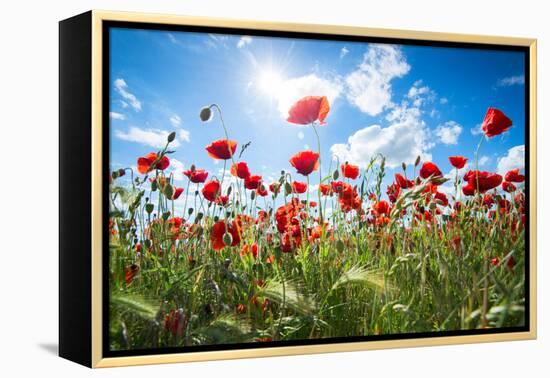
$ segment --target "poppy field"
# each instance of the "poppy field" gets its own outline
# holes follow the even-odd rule
[[[319,128],[338,126],[325,122],[331,105],[325,96],[306,96],[295,102],[288,111],[287,123],[312,135],[319,145],[308,150],[294,151],[276,179],[270,182],[247,161],[247,145],[231,138],[233,125],[224,123],[222,105],[212,104],[196,111],[203,127],[219,129],[219,138],[204,148],[203,153],[223,164],[221,176],[194,164],[184,171],[184,185],[176,183],[172,174],[167,173],[172,159],[187,152],[172,147],[177,134],[169,133],[164,147],[136,157],[136,168],[122,167],[113,170],[109,178],[109,342],[111,350],[121,350],[267,342],[513,327],[525,325],[525,178],[519,166],[503,174],[478,169],[479,151],[515,125],[503,109],[487,108],[478,145],[464,146],[464,156],[448,156],[448,161],[457,171],[451,182],[440,170],[438,161],[424,161],[420,156],[388,177],[384,155],[371,156],[367,167],[321,155]],[[444,183],[453,185],[452,193],[440,190]],[[471,168],[464,174],[458,174],[468,163]],[[123,177],[129,179],[130,185],[120,184]]]

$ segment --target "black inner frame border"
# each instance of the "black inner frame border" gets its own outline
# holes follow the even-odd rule
[[[103,182],[102,195],[103,224],[102,257],[102,357],[118,357],[231,350],[246,349],[263,349],[272,347],[316,345],[391,340],[433,338],[456,336],[501,334],[515,332],[530,332],[530,185],[531,181],[530,162],[530,103],[530,47],[524,46],[421,40],[398,38],[340,35],[320,33],[277,31],[254,29],[154,23],[104,20],[102,24],[102,121],[102,165]],[[279,38],[286,38],[393,44],[419,46],[522,52],[524,56],[525,80],[524,88],[525,140],[525,207],[526,211],[525,224],[525,303],[525,326],[486,329],[459,330],[344,337],[263,342],[203,345],[180,347],[153,348],[111,351],[109,347],[109,242],[108,234],[109,206],[109,183],[106,179],[110,173],[110,121],[109,117],[110,101],[110,28],[135,29],[162,31],[174,31],[236,35],[244,35]]]

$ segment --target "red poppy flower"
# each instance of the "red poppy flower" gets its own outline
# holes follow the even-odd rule
[[[359,167],[356,165],[354,165],[347,163],[341,165],[341,169],[342,173],[343,176],[350,179],[355,179],[358,177],[359,173]]]
[[[493,195],[490,194],[486,194],[484,197],[483,204],[487,207],[489,208],[490,207],[495,203]]]
[[[307,150],[299,152],[291,157],[289,161],[291,165],[295,168],[299,174],[306,176],[315,171],[319,168],[319,154],[315,152]]]
[[[510,193],[514,192],[517,189],[515,185],[509,182],[505,181],[502,184],[502,189],[507,192]]]
[[[175,188],[174,191],[172,198],[174,200],[178,199],[183,192],[185,190],[182,188]]]
[[[260,196],[264,197],[268,195],[268,192],[264,185],[260,184],[256,190],[256,193]]]
[[[236,150],[237,142],[231,140],[225,139],[221,139],[213,142],[208,146],[206,148],[208,155],[213,158],[219,160],[226,160],[231,159]]]
[[[442,177],[442,174],[440,170],[437,166],[437,165],[432,162],[424,162],[420,170],[419,174],[423,179],[427,179],[431,176],[438,177]]]
[[[168,224],[171,228],[175,229],[179,229],[183,225],[184,219],[180,217],[173,217],[168,220]]]
[[[331,184],[331,188],[333,192],[338,193],[339,193],[344,189],[345,183],[341,181],[332,181]]]
[[[226,231],[231,234],[232,238],[231,246],[233,247],[240,244],[240,235],[239,228],[235,221],[229,222],[226,229],[225,221],[221,220],[216,222],[212,227],[210,239],[212,243],[212,248],[217,251],[222,249],[226,247],[224,242],[223,237]]]
[[[257,258],[258,256],[258,247],[257,243],[253,243],[252,245],[245,244],[241,249],[241,256],[245,256],[251,253],[254,258]]]
[[[398,185],[401,189],[408,189],[413,187],[414,186],[414,182],[411,180],[407,179],[402,175],[398,173],[396,174],[395,175],[395,180]]]
[[[211,180],[206,183],[202,189],[202,193],[204,197],[208,200],[212,202],[215,202],[218,198],[220,194],[221,190],[221,186],[218,180]]]
[[[452,156],[448,158],[452,166],[458,169],[462,169],[465,165],[468,159],[462,156]]]
[[[229,197],[224,195],[219,195],[215,202],[217,204],[221,206],[226,206],[229,200]]]
[[[204,183],[206,180],[208,176],[208,172],[206,170],[202,169],[197,169],[193,170],[187,170],[183,172],[189,179],[191,182],[196,183]]]
[[[170,163],[168,156],[163,156],[159,161],[155,163],[158,158],[157,154],[152,152],[143,157],[138,158],[137,165],[138,173],[145,174],[155,169],[162,170],[166,169]]]
[[[280,247],[282,252],[287,253],[291,252],[301,245],[301,237],[299,236],[294,236],[291,234],[287,232],[286,232],[282,235],[281,239],[281,243]]]
[[[332,194],[332,190],[330,185],[326,184],[320,184],[319,187],[319,189],[323,195],[327,196],[331,194]]]
[[[301,194],[306,192],[307,190],[307,183],[297,181],[293,181],[292,184],[292,189],[293,193]]]
[[[184,315],[183,309],[175,309],[166,314],[164,322],[165,330],[171,332],[173,336],[181,336],[183,333],[187,323],[187,319]]]
[[[270,191],[274,194],[277,195],[279,192],[280,188],[280,184],[277,182],[275,182],[269,185],[269,187]]]
[[[395,183],[391,185],[388,185],[386,192],[390,201],[390,202],[395,203],[400,196],[401,194],[401,187],[396,183]]]
[[[490,108],[488,109],[481,127],[483,131],[487,137],[492,137],[500,134],[508,130],[512,126],[512,122],[503,112],[498,109],[494,108]]]
[[[525,176],[520,174],[520,170],[519,168],[508,171],[505,175],[505,180],[509,182],[513,182],[520,183],[525,181]]]
[[[444,206],[448,206],[449,204],[448,198],[447,197],[444,193],[440,192],[436,192],[434,196],[435,199],[438,200],[440,205]]]
[[[230,171],[233,176],[238,177],[242,179],[245,179],[250,176],[250,172],[248,166],[246,162],[239,162],[233,164]]]
[[[126,284],[130,284],[134,279],[137,274],[139,273],[140,269],[139,265],[135,264],[132,264],[132,265],[125,267],[124,271],[125,273],[125,280]]]
[[[264,223],[265,221],[269,219],[269,214],[264,210],[259,210],[256,222],[258,224]]]
[[[482,193],[495,188],[499,186],[502,182],[502,176],[498,174],[482,171],[469,171],[465,174],[464,179],[467,183],[468,188],[468,192],[475,191],[479,190]]]
[[[343,183],[342,189],[338,193],[338,201],[341,207],[342,211],[348,212],[354,209],[356,210],[360,209],[361,205],[361,199],[358,194],[356,190],[351,185],[347,183]]]
[[[378,214],[389,214],[390,210],[390,206],[388,202],[384,200],[382,200],[380,201],[374,205],[375,210],[377,213]]]
[[[472,196],[475,194],[476,190],[476,189],[473,185],[469,184],[468,184],[462,188],[463,194],[467,196]]]
[[[296,124],[305,125],[310,124],[318,120],[320,124],[324,124],[324,121],[330,110],[330,107],[326,96],[308,96],[301,99],[294,104],[289,111],[289,115],[287,119],[288,122]]]
[[[141,252],[142,248],[141,244],[139,243],[138,242],[135,246],[136,253],[137,251],[138,253]]]
[[[246,178],[245,177],[244,185],[246,189],[252,190],[256,190],[260,185],[262,181],[262,176],[258,175],[251,175]]]
[[[300,233],[299,222],[296,217],[303,207],[303,205],[296,199],[291,200],[288,204],[280,206],[275,213],[275,218],[277,226],[278,231],[282,233],[286,231],[292,230],[292,233]]]

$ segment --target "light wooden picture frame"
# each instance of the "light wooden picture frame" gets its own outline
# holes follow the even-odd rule
[[[93,10],[60,23],[60,356],[89,367],[103,367],[532,339],[536,338],[536,226],[537,195],[536,136],[536,39],[322,25],[277,23]],[[428,298],[424,309],[441,307],[441,313],[424,322],[415,301]],[[282,68],[291,53],[306,62],[300,75],[294,66],[286,76]],[[401,148],[406,132],[421,147],[389,156],[383,155]],[[470,72],[449,67],[450,58],[470,59]],[[454,287],[448,272],[457,270],[470,281]],[[325,282],[303,272],[309,269],[333,273]],[[190,179],[202,166],[208,167],[210,181]],[[463,82],[465,89],[445,92],[442,82]],[[426,233],[432,253],[419,251],[417,243]],[[484,63],[505,76],[488,80]],[[173,98],[188,101],[185,109],[173,111]],[[392,287],[418,284],[417,295]],[[269,66],[252,52],[269,50]],[[211,199],[205,186],[214,181],[219,184]],[[221,136],[204,150],[203,137],[212,139],[215,132]],[[227,79],[228,66],[246,72]],[[466,155],[468,162],[447,161],[447,156]],[[468,83],[478,74],[487,89]],[[232,151],[230,135],[243,137]],[[249,97],[238,104],[236,87]],[[193,274],[193,281],[184,289],[178,286]],[[266,136],[260,132],[270,126],[278,130]],[[391,137],[385,148],[373,143]],[[434,294],[441,285],[449,285],[445,293]],[[455,81],[446,72],[442,67],[456,71]],[[286,42],[286,56],[276,49]],[[299,180],[306,187],[302,193],[295,186]],[[478,102],[488,111],[479,115]],[[184,68],[176,74],[175,61]],[[357,321],[341,318],[351,313]],[[259,178],[254,186],[251,169]],[[243,225],[249,217],[255,226]]]

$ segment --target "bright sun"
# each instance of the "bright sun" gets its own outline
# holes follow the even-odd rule
[[[271,70],[267,70],[269,71],[264,71],[260,73],[258,83],[259,87],[262,91],[272,95],[278,93],[281,89],[283,82],[283,80],[280,74]]]

